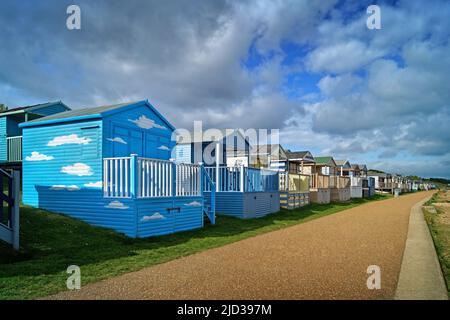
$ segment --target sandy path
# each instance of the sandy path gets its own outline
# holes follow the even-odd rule
[[[210,250],[89,285],[76,292],[63,292],[51,298],[60,299],[306,299],[393,299],[398,280],[407,233],[410,210],[413,205],[425,197],[430,196],[433,192],[421,192],[387,200],[370,203],[302,224],[254,237],[215,249]],[[367,275],[366,270],[369,265],[377,265],[381,267],[381,290],[368,290],[366,285]]]

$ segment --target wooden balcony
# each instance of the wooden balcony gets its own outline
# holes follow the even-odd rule
[[[317,189],[326,188],[324,189],[330,188],[330,176],[318,174],[319,173],[314,173],[316,174],[311,175],[310,184],[310,189]]]
[[[350,178],[348,177],[340,176],[336,176],[332,175],[331,177],[330,175],[330,188],[339,188],[337,189],[349,188],[350,186]]]
[[[310,183],[310,177],[309,175],[289,173],[280,173],[279,178],[280,187],[280,191],[286,191],[296,193],[308,192]]]

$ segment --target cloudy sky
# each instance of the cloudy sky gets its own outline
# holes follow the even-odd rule
[[[1,0],[0,8],[0,102],[12,107],[60,99],[73,108],[88,107],[134,100],[149,99],[176,127],[191,128],[193,120],[203,120],[205,127],[232,128],[280,128],[282,145],[295,150],[311,150],[314,155],[329,154],[355,162],[367,162],[369,167],[405,174],[450,177],[450,1],[412,1],[376,2],[381,8],[381,30],[370,30],[366,27],[367,7],[373,2],[324,0],[320,1],[140,1],[134,0],[118,1],[31,1]],[[66,9],[72,3],[81,7],[81,30],[67,30],[66,25]]]

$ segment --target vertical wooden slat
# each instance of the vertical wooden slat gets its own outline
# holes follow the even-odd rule
[[[107,161],[109,161],[109,171],[110,169],[109,176],[109,196],[113,196],[113,161],[112,159]]]
[[[150,171],[151,171],[150,175],[151,179],[150,184],[150,196],[153,197],[155,195],[154,192],[155,179],[154,174],[154,163],[150,163]]]
[[[170,196],[170,192],[169,190],[171,182],[170,177],[169,168],[170,170],[170,163],[166,163],[166,170],[165,168],[166,174],[166,196]]]
[[[123,159],[119,159],[119,197],[123,197]]]
[[[165,164],[165,163],[161,162],[161,167],[162,179],[162,183],[161,187],[162,191],[162,196],[165,196],[166,179]]]
[[[107,169],[108,160],[106,159],[104,159],[103,164],[103,171],[104,169],[103,178],[103,189],[104,197],[107,197],[108,195],[107,191],[108,179],[107,173],[108,167]]]
[[[146,197],[147,195],[146,190],[146,186],[148,182],[148,178],[150,178],[145,174],[146,170],[146,166],[148,161],[146,159],[142,159],[141,164],[140,172],[141,178],[141,188],[142,192],[141,197]]]
[[[169,196],[173,196],[172,191],[173,180],[172,178],[173,174],[172,169],[173,171],[173,167],[172,163],[170,163],[169,168]]]
[[[142,181],[142,172],[141,174],[142,166],[142,159],[137,159],[137,180],[138,178],[137,185],[137,191],[138,197],[142,197],[142,185],[141,187]]]
[[[127,197],[129,196],[128,189],[129,191],[128,186],[128,169],[130,162],[130,160],[129,159],[125,159],[125,196]]]

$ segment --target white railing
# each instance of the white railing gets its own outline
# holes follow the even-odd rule
[[[172,182],[173,181],[172,174],[172,162],[163,160],[144,158],[138,158],[138,182],[137,195],[139,198],[160,197],[168,197],[172,196],[172,191],[173,187]]]
[[[122,198],[127,198],[131,197],[130,173],[131,169],[130,165],[131,161],[131,157],[120,157],[118,158],[104,158],[103,163],[104,178],[103,183],[103,192],[105,197]]]
[[[201,196],[201,169],[199,165],[189,164],[175,164],[176,178],[176,196]]]
[[[7,161],[11,162],[15,162],[22,161],[22,136],[14,136],[12,137],[8,137],[6,138],[7,142]]]
[[[225,192],[242,192],[244,187],[243,182],[244,180],[243,175],[243,171],[238,167],[232,167],[220,166],[219,168],[215,167],[204,167],[208,175],[212,180],[216,186],[216,191]],[[210,191],[211,185],[205,185],[204,188],[205,191]]]
[[[258,168],[253,168],[241,166],[228,167],[224,166],[217,167],[205,167],[206,172],[215,184],[217,192],[258,192],[279,191],[279,171],[275,170]],[[210,186],[204,185],[204,191],[211,191]]]
[[[201,170],[200,166],[191,164],[177,164],[171,161],[138,157],[134,156],[128,157],[104,158],[103,163],[103,189],[104,197],[115,198],[131,198],[131,197],[144,198],[180,196],[199,196],[202,194],[201,185]]]

